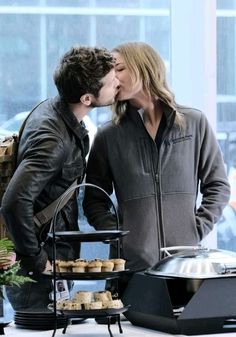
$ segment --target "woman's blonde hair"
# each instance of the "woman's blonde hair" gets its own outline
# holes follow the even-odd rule
[[[123,58],[127,68],[130,72],[131,80],[133,85],[141,81],[143,84],[143,88],[148,95],[153,98],[159,99],[174,109],[176,109],[176,104],[175,100],[174,95],[168,87],[166,79],[166,72],[165,65],[162,59],[158,53],[149,45],[145,43],[141,42],[128,42],[130,43],[125,43],[118,46],[113,49],[112,52],[116,52],[120,54]],[[127,103],[127,101],[119,101],[112,105],[113,116],[112,119],[117,125],[125,114]]]

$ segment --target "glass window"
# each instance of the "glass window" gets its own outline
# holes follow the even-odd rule
[[[235,9],[236,7],[236,0],[226,0],[228,1],[222,0],[217,0],[217,8],[220,9],[225,9],[223,10],[231,9]]]
[[[15,1],[9,6],[8,1],[1,1],[0,8],[0,42],[1,46],[0,57],[1,80],[0,85],[0,125],[20,112],[29,110],[41,100],[56,94],[56,89],[53,82],[53,74],[59,58],[74,44],[93,45],[103,46],[110,49],[122,42],[136,40],[145,41],[155,46],[169,65],[169,43],[170,31],[169,0],[162,0],[157,2],[153,0],[146,1],[140,0],[125,1],[93,0],[88,1],[76,0],[23,0]],[[94,110],[91,114],[93,120],[97,125],[110,119],[110,108],[102,108]]]
[[[217,3],[217,134],[220,145],[223,152],[225,162],[227,169],[228,176],[231,187],[231,192],[230,201],[224,211],[223,216],[218,225],[218,248],[236,251],[236,232],[235,228],[236,218],[236,113],[235,115],[236,107],[236,46],[235,42],[236,30],[236,16],[235,12],[236,4],[235,0],[226,1],[218,0]]]
[[[91,18],[90,16],[68,15],[46,15],[45,29],[46,31],[43,37],[43,43],[45,46],[44,50],[45,54],[41,56],[44,58],[47,65],[43,71],[45,72],[45,76],[42,80],[41,86],[46,86],[44,93],[45,97],[50,97],[56,95],[56,89],[53,80],[53,74],[59,59],[71,46],[76,44],[89,45],[90,41]],[[58,27],[61,29],[58,32]]]
[[[37,42],[40,40],[40,16],[14,15],[1,15],[0,28],[1,33],[0,38],[0,43],[1,47],[0,52],[0,72],[1,76],[0,87],[0,120],[3,121],[13,116],[18,112],[31,108],[40,98],[40,43]]]

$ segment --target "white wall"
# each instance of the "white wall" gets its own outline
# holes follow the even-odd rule
[[[181,104],[194,107],[203,111],[208,118],[214,130],[216,130],[216,0],[171,0],[171,59],[170,61],[171,67],[170,71],[171,75],[171,86],[176,96],[176,101]],[[202,243],[208,246],[216,247],[217,243],[216,227]]]

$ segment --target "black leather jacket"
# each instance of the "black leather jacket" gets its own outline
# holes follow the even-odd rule
[[[33,219],[34,214],[43,209],[56,199],[77,179],[79,184],[82,180],[84,175],[85,165],[85,158],[88,152],[89,146],[89,138],[83,122],[79,123],[73,114],[65,103],[61,101],[59,96],[42,102],[35,108],[28,119],[19,144],[17,163],[18,167],[12,179],[4,196],[2,203],[1,211],[6,223],[7,228],[13,240],[17,254],[23,266],[30,271],[41,272],[43,271],[48,258],[51,259],[51,252],[47,243],[44,247],[44,249],[40,248],[40,240],[35,230],[35,225]],[[74,195],[64,207],[57,218],[56,230],[74,230],[78,229],[77,217],[78,217],[78,210],[76,196]],[[79,245],[76,245],[73,252],[69,251],[63,246],[60,252],[60,257],[64,256],[67,259],[79,256]]]

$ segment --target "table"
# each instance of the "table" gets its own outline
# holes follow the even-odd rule
[[[71,325],[67,327],[66,334],[62,334],[62,329],[58,329],[56,332],[55,337],[110,337],[106,325],[101,325],[97,324],[93,319],[89,319],[84,322],[80,324]],[[121,323],[123,331],[123,335],[119,333],[118,325],[116,324],[111,326],[114,337],[150,337],[155,336],[157,337],[180,336],[184,337],[184,335],[173,335],[166,333],[134,326],[128,321],[122,321]],[[53,331],[44,331],[28,330],[15,327],[14,323],[10,323],[10,325],[5,328],[5,336],[8,337],[44,337],[51,337]],[[198,335],[198,337],[236,337],[236,331],[231,333],[213,334],[202,335]]]

